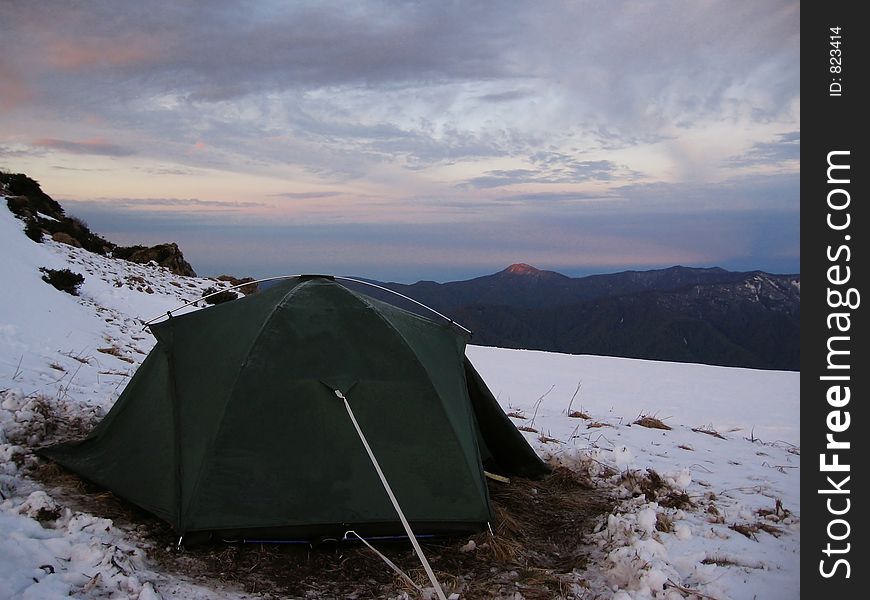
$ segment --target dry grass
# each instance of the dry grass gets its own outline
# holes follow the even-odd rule
[[[653,469],[648,469],[644,472],[629,470],[621,474],[618,483],[623,485],[628,489],[634,491],[636,495],[644,495],[645,499],[650,502],[654,501],[667,508],[683,509],[693,507],[694,503],[684,491],[677,490],[672,487]]]
[[[785,508],[784,507],[780,499],[775,499],[775,504],[774,509],[759,508],[756,512],[760,517],[775,521],[780,521],[785,518],[791,516],[791,511]]]
[[[648,415],[643,415],[633,422],[634,424],[649,428],[665,430],[671,430],[672,428],[656,417]]]
[[[569,413],[568,412],[568,416],[572,418],[577,418],[589,420],[591,419],[591,416],[586,413],[582,411],[573,411]]]
[[[665,513],[658,513],[656,516],[656,530],[663,532],[670,533],[674,531],[673,519]]]
[[[533,433],[539,433],[539,430],[535,429],[534,427],[528,426],[518,426],[517,428],[518,430]]]
[[[33,440],[38,440],[38,445],[48,445],[60,440],[84,438],[91,430],[98,420],[97,414],[86,415],[78,414],[73,417],[61,414],[58,400],[44,395],[34,396],[30,409],[37,417],[30,420],[27,427],[10,436],[10,441],[27,448]],[[16,456],[24,457],[24,453]]]
[[[62,355],[77,361],[84,364],[90,365],[94,357],[92,356],[86,356],[81,353],[77,354],[73,354],[72,352],[61,352]]]
[[[493,512],[493,536],[488,531],[472,537],[477,547],[470,552],[459,551],[469,538],[423,543],[424,551],[448,594],[456,591],[464,598],[513,598],[518,591],[527,599],[572,598],[568,591],[578,578],[575,569],[583,569],[588,559],[584,539],[592,534],[596,517],[611,510],[614,502],[583,476],[564,468],[557,468],[543,480],[512,478],[510,484],[488,482]],[[29,474],[42,483],[60,504],[108,518],[140,539],[140,543],[166,571],[205,584],[235,585],[247,592],[267,597],[381,598],[412,590],[365,547],[353,543],[323,544],[315,547],[290,545],[205,545],[174,551],[175,534],[166,523],[51,463],[39,461]],[[419,585],[428,586],[427,578],[406,542],[380,543],[377,548],[407,572]]]
[[[692,428],[692,431],[705,434],[710,435],[717,438],[725,440],[726,438],[713,428],[709,426],[704,426],[702,427]]]
[[[588,424],[587,425],[587,429],[601,428],[606,427],[613,427],[613,425],[606,423],[598,421],[595,421]]]
[[[749,523],[743,524],[733,524],[729,526],[729,529],[733,530],[751,539],[757,539],[756,535],[759,531],[763,531],[775,537],[782,535],[782,530],[779,528],[763,521],[758,522],[753,524]]]
[[[120,360],[127,362],[131,364],[135,362],[134,360],[128,357],[124,354],[122,349],[115,345],[111,346],[97,349],[100,353],[108,354],[114,356]]]

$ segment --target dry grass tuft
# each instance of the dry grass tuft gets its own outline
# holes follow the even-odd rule
[[[565,443],[556,438],[551,437],[542,433],[537,438],[540,442],[545,444],[552,443],[562,444]]]
[[[528,426],[520,426],[516,428],[519,429],[517,430],[533,433],[539,433],[539,430],[535,429],[534,427]]]
[[[683,509],[695,507],[695,504],[686,492],[682,492],[673,490],[662,497],[659,497],[658,501],[660,505],[668,508]]]
[[[569,417],[574,418],[579,418],[589,420],[591,420],[591,416],[586,413],[582,411],[573,411],[568,414]]]
[[[771,524],[760,521],[755,525],[758,529],[776,537],[780,537],[783,533],[782,529]]]
[[[757,539],[755,535],[758,531],[763,531],[778,538],[783,532],[780,528],[765,522],[761,521],[753,524],[732,524],[729,528],[751,539]]]
[[[701,561],[702,564],[713,564],[726,567],[737,567],[753,569],[764,569],[764,565],[760,563],[750,563],[743,561],[736,557],[729,556],[713,553],[715,554],[710,554]]]
[[[673,488],[653,469],[647,469],[646,472],[628,470],[621,474],[618,483],[633,491],[636,495],[643,495],[648,502],[654,501],[667,508],[673,508],[680,509],[693,507],[694,503],[685,492]]]
[[[632,423],[634,424],[649,428],[665,430],[672,430],[672,428],[656,417],[648,415],[643,415]]]
[[[120,360],[133,364],[134,360],[124,355],[123,350],[115,345],[110,346],[102,348],[98,348],[97,351],[102,353],[107,354],[114,356]]]
[[[656,530],[667,533],[670,533],[674,531],[674,527],[672,518],[664,513],[658,513],[656,516]]]
[[[725,440],[726,438],[717,431],[710,426],[704,426],[702,427],[692,428],[692,431],[705,434],[710,435],[717,438]]]

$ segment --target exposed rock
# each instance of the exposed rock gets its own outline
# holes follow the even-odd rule
[[[57,231],[51,236],[54,241],[76,247],[81,248],[82,246],[80,242],[67,233],[61,231]]]
[[[213,287],[207,287],[202,293],[205,303],[213,305],[228,302],[236,299],[240,296],[234,291],[226,290],[220,291]]]
[[[249,295],[259,291],[259,286],[252,277],[237,278],[231,275],[219,275],[216,280],[229,282],[232,287],[240,286],[237,291],[238,291],[245,295]]]
[[[149,247],[139,245],[128,247],[115,247],[112,253],[114,257],[141,264],[147,264],[153,261],[158,265],[166,268],[171,272],[178,275],[195,277],[196,274],[192,267],[184,258],[183,254],[176,243],[167,243]]]

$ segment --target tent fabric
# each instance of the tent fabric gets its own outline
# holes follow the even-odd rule
[[[290,278],[253,295],[150,325],[157,342],[105,419],[83,440],[44,448],[41,454],[169,522],[185,538],[309,539],[340,536],[351,528],[363,535],[395,535],[404,532],[335,389],[344,393],[409,521],[419,534],[461,533],[481,530],[492,517],[483,469],[535,477],[548,470],[509,420],[464,354],[466,339],[447,326],[350,290],[327,276]]]

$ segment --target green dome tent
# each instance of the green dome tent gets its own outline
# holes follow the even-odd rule
[[[340,397],[344,395],[416,534],[466,533],[483,530],[492,516],[483,471],[530,476],[541,476],[547,469],[506,416],[464,354],[466,338],[449,327],[361,294],[324,275],[288,278],[259,293],[150,325],[157,342],[108,414],[84,440],[44,448],[41,454],[169,522],[186,541],[209,539],[281,539],[304,540],[342,536],[351,528],[363,536],[400,535],[404,532]]]

